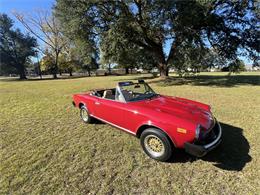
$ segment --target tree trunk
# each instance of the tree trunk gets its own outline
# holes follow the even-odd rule
[[[38,52],[37,55],[37,62],[38,60],[37,65],[38,77],[39,75],[41,80],[42,78],[42,74],[41,67],[38,56]]]
[[[53,78],[56,79],[57,79],[58,67],[58,62],[59,52],[56,52],[55,61],[53,74]]]
[[[129,74],[129,68],[127,66],[125,69],[125,74]]]
[[[160,77],[163,78],[167,78],[168,77],[168,73],[169,71],[167,65],[165,64],[160,63],[159,65]]]
[[[156,53],[158,57],[159,62],[157,66],[160,72],[160,76],[161,78],[165,78],[168,77],[168,73],[167,60],[165,60],[165,56],[163,50],[163,49],[161,46],[160,48],[156,50]]]
[[[89,78],[91,75],[91,69],[89,68],[87,69],[88,73]]]
[[[73,76],[72,73],[71,69],[69,72],[70,77],[71,76]]]
[[[53,78],[56,79],[57,79],[57,75],[55,71],[53,73]]]
[[[111,75],[111,64],[109,64],[108,67],[109,75]]]
[[[42,79],[42,74],[40,66],[38,67],[39,71],[38,69],[39,73],[40,79]]]
[[[24,80],[27,79],[25,72],[25,68],[24,65],[20,65],[18,69],[20,78],[20,80]]]

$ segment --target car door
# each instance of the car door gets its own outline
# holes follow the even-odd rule
[[[125,125],[126,121],[126,116],[127,114],[126,109],[126,105],[127,103],[117,101],[108,99],[98,98],[99,99],[95,101],[95,115],[99,118],[106,121],[107,122],[111,123],[120,127],[127,127],[127,125]]]

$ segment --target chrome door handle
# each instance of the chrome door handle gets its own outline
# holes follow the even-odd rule
[[[99,102],[95,102],[95,105],[100,105],[100,103]]]

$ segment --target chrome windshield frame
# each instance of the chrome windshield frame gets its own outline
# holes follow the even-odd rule
[[[120,102],[126,103],[127,102],[121,90],[121,88],[118,84],[116,87],[116,90],[115,99]],[[120,101],[118,98],[120,94],[123,98],[123,101]]]
[[[115,94],[116,98],[115,98],[118,102],[119,100],[118,99],[118,98],[120,94],[123,98],[123,101],[120,101],[121,102],[127,103],[128,102],[135,102],[133,101],[126,101],[126,99],[124,95],[121,90],[124,85],[122,85],[118,84],[116,87],[116,96]],[[135,83],[131,82],[131,85],[138,84],[144,84],[146,89],[146,87],[148,87],[150,91],[154,93],[156,95],[160,95],[156,93],[155,92],[147,83],[143,82],[144,83]],[[145,100],[143,99],[141,100],[137,100],[135,101],[140,101]]]

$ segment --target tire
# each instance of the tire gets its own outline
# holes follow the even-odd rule
[[[92,123],[93,121],[93,117],[90,116],[89,112],[85,106],[81,106],[80,109],[80,116],[83,122],[86,123]]]
[[[170,140],[169,139],[166,134],[159,129],[155,128],[148,128],[143,131],[140,138],[141,145],[144,151],[147,155],[153,159],[164,162],[168,160],[169,160],[172,155],[173,151],[173,147]]]

